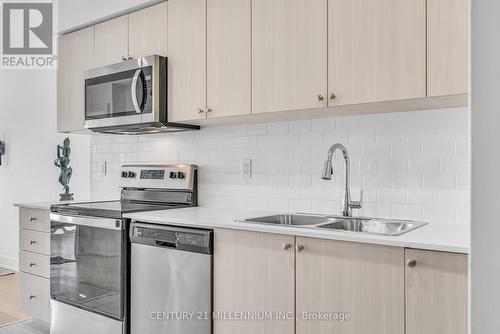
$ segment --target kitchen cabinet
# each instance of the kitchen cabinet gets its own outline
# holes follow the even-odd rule
[[[207,109],[206,117],[218,117],[251,114],[251,1],[252,0],[207,0]]]
[[[221,229],[215,229],[214,234],[214,308],[215,314],[221,314],[234,315],[238,313],[259,312],[280,312],[290,315],[283,320],[233,320],[215,319],[214,326],[214,332],[218,334],[294,334],[294,236]]]
[[[332,106],[420,98],[426,98],[426,0],[401,1],[397,0],[328,0],[328,21],[329,25],[328,48],[329,105]]]
[[[117,18],[101,23],[95,25],[95,63],[96,67],[104,66],[114,64],[128,58],[128,16],[122,16]]]
[[[405,256],[407,262],[406,273],[406,334],[467,334],[468,262],[467,255],[408,249]]]
[[[85,101],[84,84],[84,72],[94,67],[94,27],[91,27],[69,34],[61,36],[58,41],[57,98],[57,126],[58,132],[71,132],[83,130],[85,121],[84,116]]]
[[[259,113],[303,109],[323,108],[327,106],[326,96],[327,92],[327,0],[252,0],[252,113]]]
[[[428,77],[427,84],[428,90],[427,95],[432,97],[446,95],[465,94],[468,92],[469,76],[469,18],[470,16],[468,0],[427,0],[427,19]]]
[[[207,31],[206,20],[206,0],[169,0],[168,5],[168,26],[167,30],[168,42],[168,103],[169,121],[178,122],[197,119],[201,117],[205,118],[205,111],[207,103],[207,78],[206,35]]]
[[[167,57],[167,2],[162,2],[162,3],[131,13],[128,17],[128,42],[129,44],[128,55],[134,58],[138,58],[151,55],[159,55]]]
[[[19,224],[20,230],[19,237],[20,253],[19,251],[20,275],[20,302],[22,311],[26,314],[34,318],[50,324],[50,217],[49,219],[50,211],[47,209],[33,209],[20,207],[19,212]]]
[[[404,258],[404,248],[297,237],[296,276],[297,334],[316,333],[316,334],[329,333],[356,334],[361,333],[400,334],[404,333],[404,267],[402,262]],[[328,320],[309,320],[302,315],[316,312],[332,313],[345,312],[350,313],[350,319],[344,321]]]

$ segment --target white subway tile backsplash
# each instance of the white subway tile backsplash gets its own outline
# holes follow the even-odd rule
[[[361,187],[365,190],[364,208],[354,213],[368,216],[426,220],[433,222],[468,224],[470,220],[470,116],[467,108],[371,115],[205,128],[199,131],[174,134],[162,134],[135,136],[96,135],[92,137],[92,194],[95,199],[119,198],[118,175],[120,164],[175,162],[195,163],[199,165],[199,204],[205,206],[242,208],[339,214],[342,200],[344,176],[343,156],[338,152],[334,155],[334,175],[331,181],[320,180],[320,175],[329,147],[336,142],[344,144],[348,149],[351,159],[352,200],[358,200]],[[252,159],[252,176],[248,179],[239,176],[239,159]],[[101,176],[98,171],[99,163],[108,162],[108,176]]]

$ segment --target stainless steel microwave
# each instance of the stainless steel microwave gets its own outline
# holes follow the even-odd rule
[[[169,121],[167,106],[167,58],[156,55],[129,60],[116,64],[85,71],[85,127],[95,132],[122,134],[137,134],[146,133],[183,131],[200,129],[197,125],[181,124]]]

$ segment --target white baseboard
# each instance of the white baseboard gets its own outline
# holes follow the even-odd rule
[[[0,267],[7,269],[13,270],[15,271],[19,271],[19,262],[18,258],[13,258],[5,256],[0,255]]]

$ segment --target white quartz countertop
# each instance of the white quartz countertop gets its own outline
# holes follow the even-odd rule
[[[463,253],[469,253],[470,245],[470,234],[468,225],[430,223],[400,236],[386,236],[362,233],[336,231],[313,228],[277,226],[262,224],[244,223],[234,221],[240,219],[253,218],[276,213],[272,212],[234,209],[228,208],[215,208],[195,207],[190,208],[144,212],[124,215],[125,217],[142,222],[169,225],[175,225],[206,228],[225,228],[299,236],[317,238],[374,244],[448,252]]]
[[[63,201],[59,201],[55,200],[53,201],[40,202],[28,203],[14,203],[15,208],[16,207],[32,209],[49,210],[51,210],[50,209],[52,205],[61,204],[83,203],[88,202],[92,202],[89,200],[81,200]]]

